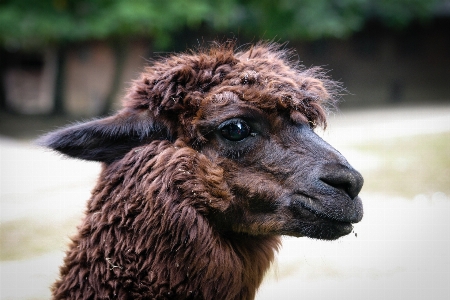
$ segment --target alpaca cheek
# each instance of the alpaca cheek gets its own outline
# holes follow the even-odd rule
[[[227,210],[231,202],[232,196],[229,188],[224,178],[224,170],[204,155],[200,153],[196,153],[196,158],[194,164],[196,167],[195,175],[193,179],[197,182],[193,184],[191,191],[194,198],[200,197],[204,198],[208,207],[215,211],[223,212]]]

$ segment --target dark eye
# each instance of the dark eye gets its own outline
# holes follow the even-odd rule
[[[251,134],[251,130],[247,123],[242,120],[238,119],[231,119],[221,124],[219,127],[220,132],[222,136],[228,140],[233,141],[240,141],[246,138]]]

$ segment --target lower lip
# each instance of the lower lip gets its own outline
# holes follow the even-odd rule
[[[351,233],[351,232],[353,229],[353,225],[350,223],[344,222],[340,222],[332,221],[335,225],[338,230],[344,235]]]
[[[329,229],[325,230],[332,234],[328,237],[331,239],[335,239],[348,234],[352,232],[353,228],[352,224],[348,222],[344,222],[331,219],[327,218],[319,217],[318,218],[316,222],[316,226],[324,226]]]

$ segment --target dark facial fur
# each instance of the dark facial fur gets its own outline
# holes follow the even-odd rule
[[[245,51],[234,52],[232,45],[217,46],[202,52],[170,56],[154,63],[133,83],[124,102],[124,108],[113,116],[67,127],[45,136],[38,142],[69,156],[103,162],[103,171],[89,201],[86,216],[67,253],[60,278],[53,287],[54,299],[111,299],[252,299],[278,247],[280,235],[305,236],[324,239],[335,239],[352,231],[352,224],[360,221],[364,212],[358,195],[364,179],[349,165],[343,156],[314,133],[314,126],[326,126],[326,107],[334,104],[334,93],[339,87],[323,75],[319,69],[302,69],[288,60],[290,53],[275,45],[260,43]]]

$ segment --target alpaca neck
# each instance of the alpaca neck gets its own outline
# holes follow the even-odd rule
[[[221,186],[220,172],[215,172],[207,161],[191,161],[198,158],[194,152],[167,145],[152,144],[139,151],[134,151],[120,161],[105,167],[89,202],[86,216],[67,253],[61,272],[61,278],[53,287],[54,299],[76,298],[81,299],[104,298],[133,299],[164,298],[191,299],[252,299],[262,279],[274,256],[274,252],[280,243],[278,237],[241,235],[223,236],[212,227],[207,217],[211,209],[225,209],[226,188]],[[205,178],[206,173],[208,180],[208,187],[198,178]]]
[[[120,222],[98,226],[101,215],[95,214],[88,214],[78,234],[74,239],[65,259],[65,264],[61,269],[61,280],[54,285],[55,299],[74,298],[86,299],[102,295],[112,298],[125,298],[142,299],[163,297],[161,299],[174,297],[184,299],[253,299],[265,273],[273,260],[275,251],[279,244],[279,237],[261,236],[235,235],[226,239],[211,230],[203,217],[184,214],[185,220],[179,219],[181,230],[174,235],[174,226],[151,226],[139,229],[133,226],[132,220],[122,220],[129,223],[130,227],[121,227]],[[159,231],[152,235],[151,231]],[[181,209],[180,214],[186,213]],[[143,232],[150,233],[146,236]]]

